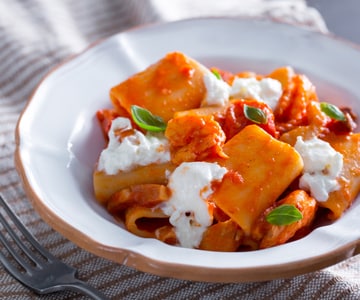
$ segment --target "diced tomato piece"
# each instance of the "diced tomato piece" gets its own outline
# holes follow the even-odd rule
[[[256,124],[274,137],[278,137],[278,133],[275,126],[275,120],[273,112],[269,106],[266,103],[253,100],[240,99],[233,102],[226,111],[225,114],[224,120],[222,123],[222,129],[224,130],[227,140],[231,139],[235,135],[248,125],[254,124],[254,122],[245,117],[244,112],[244,105],[246,105],[260,109],[264,112],[267,118],[267,123],[263,124]]]

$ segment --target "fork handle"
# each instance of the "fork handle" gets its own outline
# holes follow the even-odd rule
[[[102,293],[98,290],[84,282],[80,280],[76,280],[74,281],[66,284],[66,287],[70,290],[76,291],[88,296],[95,300],[109,300],[109,298],[107,297]]]

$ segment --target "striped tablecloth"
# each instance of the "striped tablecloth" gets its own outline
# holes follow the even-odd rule
[[[208,283],[187,281],[160,277],[138,271],[95,256],[79,248],[56,232],[44,223],[32,207],[25,194],[14,165],[13,155],[15,148],[14,131],[19,115],[34,89],[45,74],[52,68],[69,56],[80,52],[93,42],[137,25],[153,22],[162,22],[191,17],[211,15],[253,15],[279,19],[316,30],[326,32],[326,26],[318,12],[308,7],[303,0],[279,1],[247,0],[224,0],[220,1],[200,0],[78,0],[0,0],[0,192],[34,235],[53,254],[69,264],[79,269],[79,277],[102,291],[111,298],[116,299],[317,299],[360,299],[360,256],[356,256],[336,265],[323,270],[289,279],[239,284]],[[0,264],[0,299],[37,299],[38,297],[6,273]],[[81,299],[81,296],[71,292],[65,292],[42,297],[40,299]]]

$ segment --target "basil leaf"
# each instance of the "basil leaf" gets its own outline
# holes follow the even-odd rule
[[[150,111],[141,107],[134,105],[131,106],[131,111],[132,117],[134,121],[139,127],[144,129],[148,131],[152,131],[157,132],[165,131],[166,127],[166,124],[161,117],[153,115]]]
[[[266,221],[270,223],[270,224],[282,226],[280,225],[288,225],[293,223],[302,219],[303,216],[301,212],[293,205],[288,204],[284,204],[279,206],[274,209],[268,214],[266,216]]]
[[[215,76],[217,79],[222,80],[222,78],[220,74],[216,69],[212,69],[211,71]]]
[[[245,104],[243,108],[243,111],[246,118],[253,122],[257,124],[266,124],[267,122],[267,117],[264,111],[259,108],[249,106]]]
[[[322,102],[321,101],[320,106],[321,111],[325,113],[326,115],[335,120],[344,121],[346,121],[346,118],[343,112],[336,106],[332,104],[324,102]]]

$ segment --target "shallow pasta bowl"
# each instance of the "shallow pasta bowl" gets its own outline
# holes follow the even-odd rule
[[[354,45],[329,36],[284,24],[264,20],[231,18],[203,18],[148,26],[121,33],[94,45],[84,52],[60,65],[47,75],[36,89],[19,120],[16,132],[17,147],[15,156],[17,169],[22,179],[27,195],[42,218],[63,235],[81,247],[99,256],[149,272],[159,275],[185,279],[218,282],[234,282],[257,281],[288,277],[320,269],[340,261],[358,252],[360,241],[360,199],[356,200],[350,209],[337,221],[317,228],[304,238],[287,244],[263,250],[246,252],[226,253],[188,249],[166,245],[157,240],[140,238],[129,233],[118,223],[95,200],[92,185],[92,174],[95,163],[105,143],[95,116],[96,110],[110,106],[108,93],[111,87],[140,71],[172,51],[181,51],[209,67],[214,66],[234,72],[249,70],[265,74],[280,66],[291,65],[298,72],[305,73],[316,86],[319,97],[329,102],[352,107],[356,114],[360,116],[360,95],[357,82],[360,77],[360,50]]]

